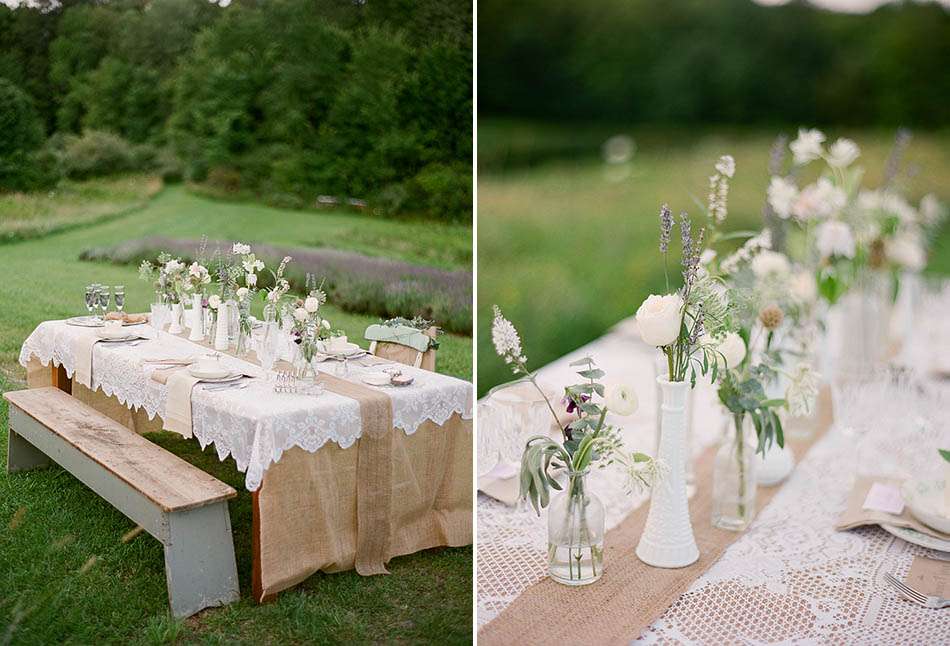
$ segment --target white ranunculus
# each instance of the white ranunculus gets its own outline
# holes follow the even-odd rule
[[[300,322],[303,322],[307,320],[309,316],[308,312],[303,307],[299,307],[294,310],[293,315],[296,320]]]
[[[859,148],[854,141],[846,138],[839,138],[830,148],[827,160],[830,165],[839,168],[845,168],[855,161],[859,157],[860,153]]]
[[[218,309],[221,303],[221,298],[217,295],[211,295],[208,300],[208,306],[212,309]]]
[[[249,291],[247,287],[242,287],[236,290],[236,295],[239,300],[243,300],[248,296]]]
[[[307,312],[314,313],[318,311],[320,305],[319,300],[315,297],[310,296],[305,299],[304,307]]]
[[[822,143],[825,139],[825,135],[816,129],[799,129],[798,138],[790,144],[790,148],[793,153],[795,165],[803,165],[821,157],[823,152]]]
[[[902,232],[886,243],[885,248],[888,259],[903,268],[915,272],[923,270],[926,265],[926,253],[919,236],[911,232]]]
[[[641,305],[637,311],[635,318],[642,339],[649,345],[660,347],[666,346],[674,342],[679,335],[681,325],[683,301],[678,294],[670,294],[666,295],[650,295]]]
[[[246,244],[235,242],[232,247],[232,254],[239,255],[245,255],[250,253],[250,246]]]
[[[769,203],[776,215],[783,219],[789,218],[792,213],[792,207],[799,194],[796,185],[783,177],[772,177],[767,192]]]
[[[622,416],[628,416],[634,413],[638,408],[639,403],[638,398],[633,388],[626,384],[618,384],[610,384],[606,386],[604,397],[604,405],[611,413]]]
[[[835,220],[828,220],[820,224],[816,230],[816,245],[823,259],[836,256],[850,259],[854,257],[856,245],[854,236],[850,228],[846,223]]]
[[[736,332],[728,332],[719,343],[716,349],[724,357],[727,367],[731,369],[738,367],[746,356],[746,347],[742,338]]]
[[[790,291],[794,299],[800,303],[807,304],[814,302],[817,296],[817,287],[814,275],[809,271],[801,270],[794,273],[790,281]]]
[[[755,275],[760,278],[770,275],[786,275],[790,270],[790,264],[787,258],[784,254],[770,250],[762,250],[754,257],[750,263],[750,267]]]
[[[819,178],[816,183],[806,186],[792,204],[791,213],[800,220],[819,219],[830,217],[842,210],[847,202],[847,194],[826,178]]]
[[[245,279],[246,284],[251,287],[256,286],[257,282],[257,275],[253,273],[247,273]]]

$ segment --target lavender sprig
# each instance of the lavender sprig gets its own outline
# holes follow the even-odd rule
[[[659,215],[660,223],[660,233],[659,248],[661,253],[667,254],[673,225],[673,217],[668,204],[662,204]]]

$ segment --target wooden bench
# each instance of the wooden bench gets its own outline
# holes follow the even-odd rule
[[[169,602],[174,617],[187,617],[204,608],[221,605],[239,600],[239,589],[227,501],[238,494],[234,489],[56,388],[39,388],[4,393],[9,405],[9,435],[7,471],[12,473],[48,465],[50,460],[54,461],[163,543]]]

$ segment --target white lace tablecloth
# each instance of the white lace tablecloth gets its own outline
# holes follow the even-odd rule
[[[192,394],[193,433],[203,448],[213,443],[219,459],[233,457],[239,470],[246,473],[246,488],[253,491],[258,488],[269,465],[279,460],[284,451],[297,446],[313,453],[329,441],[346,449],[361,436],[361,420],[358,401],[327,391],[318,396],[274,393],[272,384],[256,378],[245,388],[231,391],[209,392],[198,386]],[[156,365],[143,363],[144,359],[188,357],[208,353],[208,349],[182,338],[162,333],[159,337],[136,346],[99,344],[94,345],[92,387],[114,396],[127,407],[146,411],[150,419],[164,414],[167,387],[149,378]],[[426,421],[442,424],[456,412],[469,420],[472,416],[473,389],[471,383],[445,375],[406,366],[401,370],[415,379],[409,387],[384,389],[392,400],[394,426],[411,435]],[[18,361],[25,367],[33,356],[46,366],[52,363],[63,366],[70,378],[76,366],[72,341],[76,335],[90,333],[90,329],[68,325],[62,321],[47,321],[39,325],[23,344]],[[223,362],[228,366],[261,369],[245,361],[225,356]],[[362,369],[351,362],[348,379],[356,381]],[[334,363],[322,364],[321,370],[332,371]]]
[[[856,471],[873,472],[876,465],[897,462],[887,456],[914,453],[913,434],[928,433],[928,443],[934,443],[934,433],[950,440],[945,430],[908,427],[907,434],[857,438],[832,431],[816,444],[768,506],[759,513],[750,528],[638,640],[645,643],[794,643],[798,644],[833,643],[927,644],[950,643],[950,613],[918,607],[898,597],[882,580],[884,571],[904,576],[914,556],[929,553],[874,527],[839,533],[832,526],[843,509]],[[492,620],[521,593],[546,575],[546,517],[538,517],[530,508],[512,509],[479,493],[477,553],[478,582],[477,619],[479,627]],[[628,320],[604,337],[560,359],[540,371],[542,380],[561,385],[572,383],[570,361],[590,354],[610,377],[632,383],[640,396],[640,410],[632,417],[614,421],[623,425],[626,447],[652,451],[655,440],[653,350],[639,343]],[[606,504],[608,529],[615,526],[648,497],[625,495],[621,475],[611,470],[594,472],[593,489]],[[710,387],[700,388],[695,394],[693,455],[717,440],[724,423]],[[606,562],[605,576],[610,577],[610,562]]]

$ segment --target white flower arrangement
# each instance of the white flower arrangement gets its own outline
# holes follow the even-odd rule
[[[606,423],[607,412],[622,416],[632,415],[638,409],[638,400],[633,388],[623,384],[605,385],[599,382],[605,375],[588,356],[572,363],[583,382],[564,388],[566,413],[575,416],[565,423],[558,415],[552,403],[527,367],[520,336],[513,324],[502,315],[496,304],[493,309],[492,337],[496,351],[517,375],[534,386],[543,397],[562,436],[560,443],[545,435],[528,438],[521,462],[520,495],[531,502],[537,513],[549,504],[551,488],[561,490],[561,485],[550,473],[549,469],[563,467],[568,470],[571,481],[597,462],[601,468],[616,464],[622,465],[627,476],[628,488],[632,490],[650,486],[658,479],[661,468],[654,459],[643,453],[625,451],[618,429]]]

